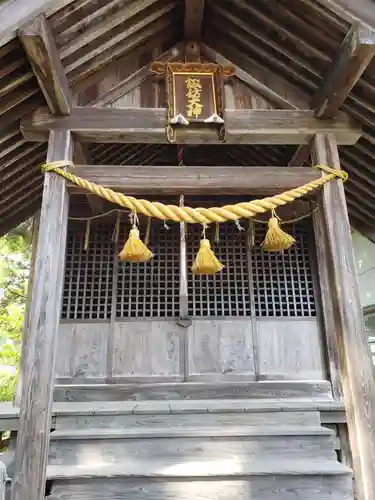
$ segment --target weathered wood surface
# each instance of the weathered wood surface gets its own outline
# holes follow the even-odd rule
[[[184,329],[175,322],[157,321],[141,321],[115,322],[114,328],[113,355],[113,379],[118,381],[124,379],[129,381],[144,380],[154,380],[183,379],[183,361],[182,334]]]
[[[155,425],[169,425],[168,420],[171,415],[180,415],[174,423],[179,422],[183,425],[185,421],[183,415],[199,414],[204,419],[206,414],[216,414],[221,422],[221,414],[231,413],[234,422],[237,414],[252,413],[251,424],[256,426],[256,422],[262,423],[266,412],[268,420],[278,422],[280,418],[285,424],[289,422],[295,424],[304,422],[311,423],[315,422],[314,412],[320,412],[321,422],[334,423],[346,423],[343,401],[326,400],[293,399],[282,398],[274,399],[198,400],[142,401],[68,402],[54,403],[52,408],[53,414],[54,426],[58,428],[87,426],[98,427],[112,423],[121,426],[119,422],[123,422],[125,427],[129,426],[126,419],[131,415],[129,425],[146,425],[155,421]],[[19,408],[15,407],[10,403],[0,403],[0,430],[19,430]]]
[[[82,142],[167,143],[166,133],[167,115],[165,108],[130,108],[122,109],[73,107],[70,116],[56,117],[43,108],[39,108],[28,118],[22,120],[21,129],[26,140],[43,142],[47,140],[49,130],[72,130]],[[300,144],[308,142],[316,132],[333,132],[339,144],[355,144],[361,135],[360,126],[341,112],[335,120],[319,120],[314,117],[314,112],[309,110],[225,110],[226,142],[230,144]],[[204,144],[209,143],[218,144],[216,130],[203,128],[197,129],[186,127],[177,132],[178,143]]]
[[[218,320],[194,320],[191,327],[186,332],[188,337],[187,358],[187,371],[188,379],[200,381],[207,380],[255,380],[254,353],[252,330],[252,323],[249,319],[239,320]]]
[[[372,361],[364,325],[359,293],[359,287],[343,184],[341,180],[335,180],[324,187],[322,198],[325,225],[327,233],[327,252],[329,257],[332,297],[335,310],[335,326],[337,333],[337,345],[346,410],[350,442],[353,454],[353,463],[359,499],[374,500],[375,494],[375,390]],[[340,168],[340,162],[334,135],[318,134],[313,143],[314,154],[318,162],[327,164],[335,168]]]
[[[115,85],[105,92],[101,93],[97,98],[89,103],[90,106],[105,106],[115,102],[142,84],[145,80],[150,79],[154,76],[150,73],[150,64],[147,63],[132,73],[123,80]],[[182,56],[182,44],[178,44],[154,59],[157,61],[170,62],[174,61]]]
[[[335,460],[334,436],[330,430],[322,427],[310,428],[306,426],[302,428],[295,426],[239,426],[223,427],[219,425],[212,428],[188,427],[181,429],[112,429],[65,431],[57,431],[56,439],[52,433],[49,460],[49,465],[87,467],[86,457],[95,456],[104,468],[109,468],[114,463],[125,467],[133,461],[141,465],[145,460],[149,463],[183,463],[186,469],[198,462],[204,465],[217,463],[235,456],[238,463],[255,464],[268,461],[281,461],[286,457],[291,460]]]
[[[318,169],[313,169],[271,166],[255,167],[221,167],[191,166],[177,168],[173,166],[132,166],[88,165],[76,165],[68,171],[87,180],[115,190],[125,190],[129,194],[175,194],[180,191],[186,194],[208,193],[216,194],[222,190],[227,194],[273,194],[291,189],[317,179],[322,175]],[[80,188],[73,184],[69,186],[72,192],[80,191]]]
[[[235,76],[243,82],[247,84],[250,88],[276,106],[281,109],[298,109],[296,106],[280,95],[269,87],[241,68],[237,66],[236,69]],[[218,64],[229,65],[233,63],[205,44],[200,44],[203,52],[207,57]]]
[[[24,321],[22,336],[21,356],[19,368],[19,372],[14,401],[16,406],[21,406],[22,388],[22,382],[24,378],[24,361],[26,357],[27,345],[29,330],[29,322],[30,308],[32,297],[33,282],[35,273],[35,267],[37,252],[38,239],[40,219],[40,212],[38,211],[33,220],[32,235],[32,240],[31,245],[32,247],[30,263],[30,271],[28,281],[26,302],[25,306]]]
[[[336,314],[331,288],[332,278],[330,271],[329,257],[327,245],[328,245],[328,236],[324,222],[323,209],[320,199],[320,206],[318,211],[313,214],[313,218],[317,264],[318,269],[319,283],[323,324],[322,347],[325,346],[325,353],[329,371],[329,376],[332,386],[332,390],[334,398],[340,400],[343,398],[343,393],[340,374],[338,346],[339,344],[339,336],[337,327]],[[319,161],[313,148],[312,155],[314,161]]]
[[[205,6],[205,0],[185,0],[185,6],[184,29],[184,36],[185,40],[192,40],[199,41],[201,37],[202,26]]]
[[[332,118],[335,116],[350,92],[365,70],[375,54],[375,31],[361,24],[354,24],[348,33],[332,62],[332,66],[321,84],[319,89],[314,96],[311,102],[311,108],[315,109],[315,113],[318,118]]]
[[[130,430],[153,429],[181,429],[194,427],[204,429],[216,426],[230,427],[276,425],[300,426],[309,425],[320,425],[319,411],[285,411],[233,412],[228,401],[226,412],[220,413],[207,412],[202,414],[200,407],[190,409],[190,413],[178,414],[110,414],[106,415],[98,414],[79,416],[56,416],[54,437],[60,436],[56,431],[61,431],[66,434],[72,431],[77,433],[81,430],[96,428],[96,430],[105,429],[126,429]]]
[[[6,467],[4,463],[0,461],[0,500],[5,500],[6,490],[7,475],[6,471]]]
[[[292,460],[275,461],[269,460],[252,463],[242,462],[236,462],[232,457],[219,467],[216,461],[207,463],[198,461],[186,464],[182,460],[172,463],[168,461],[139,461],[133,460],[125,465],[113,463],[105,468],[100,465],[90,465],[78,467],[74,465],[70,466],[65,465],[61,466],[48,466],[48,476],[51,480],[64,479],[78,479],[99,477],[108,479],[130,477],[143,479],[148,478],[188,478],[190,483],[192,478],[211,478],[211,480],[222,478],[231,478],[257,475],[262,476],[273,476],[277,475],[288,476],[303,475],[314,476],[318,475],[339,476],[347,476],[351,479],[351,470],[339,463],[329,460],[296,460],[294,456]]]
[[[106,381],[108,376],[107,363],[107,341],[110,329],[108,322],[96,323],[92,322],[86,323],[61,323],[59,327],[58,344],[58,349],[59,355],[56,361],[56,383],[69,380],[82,381],[88,380],[95,381],[98,383]]]
[[[40,87],[46,100],[51,113],[59,115],[66,115],[70,113],[74,101],[63,66],[61,62],[58,50],[45,17],[41,15],[33,20],[29,23],[21,28],[19,35],[29,61],[38,81]]]
[[[251,398],[256,399],[283,398],[295,398],[308,399],[312,401],[331,401],[332,397],[330,383],[326,381],[316,381],[312,382],[300,381],[287,381],[237,382],[204,383],[200,382],[142,384],[138,386],[134,384],[80,384],[60,385],[55,388],[55,401],[91,401],[95,402],[104,401],[127,401],[142,400],[163,401],[167,400],[238,399]]]
[[[3,2],[0,8],[0,17],[1,21],[0,36],[0,47],[16,36],[17,31],[21,26],[42,13],[46,13],[51,14],[68,4],[72,0],[34,0],[31,2],[23,0],[10,0],[12,1]]]
[[[304,500],[309,497],[315,500],[352,500],[351,483],[350,478],[342,478],[336,479],[328,476],[314,477],[301,477],[295,476],[271,476],[267,478],[263,476],[231,479],[227,478],[215,481],[206,480],[186,481],[181,480],[167,481],[154,481],[150,479],[121,479],[106,481],[105,485],[101,479],[73,481],[57,481],[53,483],[51,500],[101,500],[105,498],[109,500],[223,500],[230,498],[237,500],[261,500],[274,498],[278,500]]]
[[[16,466],[11,498],[15,500],[39,500],[44,496],[47,460],[51,422],[57,336],[61,305],[68,213],[68,196],[65,180],[52,174],[46,174],[40,220],[37,256],[35,266],[35,278],[33,285],[29,319],[28,348],[24,359],[24,375],[20,413],[20,430],[18,436]],[[47,157],[47,161],[68,160],[72,158],[71,133],[64,131],[51,132]]]
[[[294,321],[279,319],[260,319],[256,320],[257,336],[256,334],[259,375],[260,379],[281,380],[291,380],[295,379],[308,380],[326,380],[326,374],[323,348],[320,330],[316,318],[306,319],[299,318]]]

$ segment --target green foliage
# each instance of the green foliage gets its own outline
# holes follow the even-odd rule
[[[0,401],[12,400],[17,381],[23,323],[30,263],[30,242],[31,224],[29,221],[14,229],[0,240]]]

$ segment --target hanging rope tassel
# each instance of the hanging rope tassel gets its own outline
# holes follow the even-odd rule
[[[137,219],[136,214],[132,214],[133,218],[133,226],[129,233],[129,237],[125,244],[123,249],[119,255],[120,260],[128,262],[146,262],[150,260],[154,255],[148,248],[140,239],[140,233],[136,225],[136,221]]]
[[[222,270],[224,266],[218,259],[215,255],[211,248],[210,242],[205,236],[205,227],[204,225],[203,234],[203,238],[200,242],[200,247],[193,264],[191,269],[193,274],[208,275],[213,275]]]
[[[86,251],[88,250],[90,234],[91,226],[91,221],[89,218],[86,223],[86,227],[84,243],[84,251]]]
[[[281,229],[279,221],[281,221],[273,209],[272,214],[269,220],[268,225],[268,229],[264,240],[261,245],[264,250],[270,252],[276,252],[285,250],[290,248],[295,242],[294,237],[288,234]]]

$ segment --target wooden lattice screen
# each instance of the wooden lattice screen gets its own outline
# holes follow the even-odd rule
[[[65,281],[63,300],[62,318],[72,320],[96,320],[109,319],[112,313],[117,318],[171,318],[179,316],[179,285],[180,233],[178,224],[169,224],[169,229],[157,224],[152,224],[149,246],[156,256],[148,264],[132,264],[119,262],[116,256],[126,237],[129,227],[122,226],[118,245],[111,241],[114,225],[113,221],[106,224],[102,221],[101,225],[92,225],[88,248],[84,250],[85,223],[69,223],[67,247]],[[313,278],[314,249],[312,224],[308,219],[286,229],[295,236],[297,242],[290,250],[280,254],[263,252],[260,247],[266,229],[264,224],[257,224],[241,232],[233,223],[220,224],[219,242],[215,243],[214,227],[208,231],[216,254],[226,267],[222,272],[214,276],[194,276],[188,271],[188,294],[189,316],[194,317],[239,317],[243,316],[276,317],[309,317],[317,315]],[[189,270],[196,254],[201,236],[201,226],[189,226],[187,236],[187,257]]]

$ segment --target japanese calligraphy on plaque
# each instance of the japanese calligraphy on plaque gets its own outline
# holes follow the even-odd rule
[[[212,63],[166,63],[154,62],[150,69],[156,73],[165,75],[166,83],[168,110],[167,138],[172,142],[176,142],[176,130],[182,126],[209,127],[217,129],[219,140],[224,140],[225,133],[224,110],[224,78],[234,74],[234,68]]]

